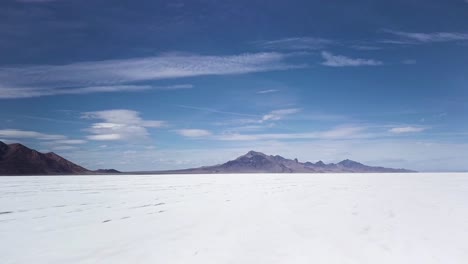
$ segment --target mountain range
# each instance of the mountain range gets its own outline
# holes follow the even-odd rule
[[[389,168],[368,166],[355,161],[346,159],[338,163],[332,163],[326,164],[321,161],[315,163],[309,162],[300,162],[296,159],[290,159],[284,158],[278,155],[274,156],[254,151],[249,151],[248,153],[228,162],[218,165],[178,170],[134,172],[140,174],[202,174],[225,173],[367,173],[374,172],[378,173],[405,172],[414,172],[406,169],[395,169]],[[78,165],[52,152],[46,153],[42,153],[17,143],[8,145],[0,141],[0,175],[55,175],[78,174],[117,174],[121,172],[113,169],[103,169],[92,171]]]
[[[415,172],[407,169],[397,169],[381,167],[368,166],[358,162],[347,159],[335,164],[335,163],[324,164],[321,160],[315,163],[309,162],[300,162],[296,159],[288,159],[278,155],[274,156],[254,151],[249,151],[248,153],[228,162],[222,164],[189,169],[166,171],[146,172],[153,173],[194,174],[198,173],[202,174],[219,173],[382,173]]]

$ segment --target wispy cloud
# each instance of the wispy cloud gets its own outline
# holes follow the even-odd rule
[[[183,84],[179,85],[162,86],[140,85],[126,85],[104,86],[78,87],[80,88],[4,88],[0,87],[0,99],[19,98],[27,98],[44,96],[61,95],[74,95],[96,93],[128,92],[132,92],[148,90],[166,90],[189,89],[193,87],[192,85],[188,84]]]
[[[313,50],[322,49],[327,46],[335,43],[328,39],[321,38],[307,37],[293,37],[291,38],[286,38],[275,40],[258,41],[254,43],[259,47],[266,49],[277,50]]]
[[[217,122],[214,124],[223,126],[228,125],[237,125],[256,124],[260,124],[269,121],[279,120],[285,117],[285,116],[293,114],[298,112],[301,110],[295,108],[274,110],[268,113],[263,115],[259,114],[254,114],[235,112],[218,110],[218,109],[203,107],[199,107],[183,105],[175,105],[179,107],[190,109],[197,110],[210,113],[243,117],[240,119],[235,119],[231,120],[227,119],[221,122]]]
[[[391,30],[385,30],[386,33],[389,33],[399,38],[400,39],[394,40],[383,40],[382,42],[393,44],[414,44],[431,43],[441,42],[464,41],[468,41],[468,33],[462,32],[434,32],[430,33],[412,32],[395,31]]]
[[[72,149],[74,145],[79,145],[87,143],[87,140],[77,139],[71,139],[64,135],[43,133],[35,131],[24,130],[14,129],[2,129],[0,132],[0,137],[6,138],[9,143],[17,142],[21,142],[26,139],[27,140],[39,140],[41,144],[45,145],[55,150],[61,150]]]
[[[300,109],[298,108],[291,108],[287,109],[281,109],[272,111],[269,113],[263,116],[260,122],[269,121],[279,120],[284,118],[286,116],[294,114],[300,112]]]
[[[323,51],[321,54],[324,60],[326,60],[321,64],[323,65],[333,67],[346,67],[350,66],[354,67],[359,66],[376,66],[383,65],[383,62],[376,60],[372,59],[352,58],[347,57],[340,55],[335,55],[329,52]]]
[[[60,144],[66,144],[73,145],[84,144],[88,142],[85,140],[71,139],[67,139],[65,140],[59,140],[55,141],[55,143]]]
[[[362,133],[366,128],[365,127],[349,126],[345,126],[343,127],[339,127],[329,130],[319,132],[297,133],[278,133],[256,134],[241,134],[237,133],[233,134],[227,134],[219,135],[215,137],[217,140],[228,141],[249,141],[272,140],[284,140],[307,139],[330,139],[328,140],[337,139],[347,139],[364,138],[369,136]]]
[[[421,132],[427,130],[427,128],[423,127],[416,127],[410,126],[406,126],[404,127],[395,127],[390,129],[389,132],[397,134],[410,133],[414,133]]]
[[[266,53],[250,53],[226,56],[214,56],[167,54],[155,57],[138,58],[132,59],[82,62],[63,65],[46,65],[9,68],[0,68],[0,98],[26,97],[57,94],[76,94],[96,92],[108,92],[152,89],[144,85],[127,85],[132,83],[153,80],[169,79],[210,75],[219,75],[242,74],[258,72],[281,70],[304,67],[305,65],[292,64],[285,61],[292,55],[274,52]]]
[[[67,137],[63,135],[51,134],[47,134],[34,131],[21,130],[15,129],[3,129],[1,130],[0,131],[0,137],[8,138],[13,139],[20,139],[29,138],[43,140],[63,140],[67,139]]]
[[[389,39],[385,39],[383,40],[378,40],[379,43],[387,44],[398,45],[409,45],[416,44],[416,42],[409,40],[399,40]]]
[[[384,49],[381,47],[370,45],[353,45],[349,47],[357,50],[370,51],[374,51]]]
[[[175,105],[178,107],[189,109],[197,110],[207,112],[213,113],[230,115],[237,116],[256,117],[260,117],[262,116],[258,115],[243,113],[227,111],[218,110],[218,109],[204,107],[200,107],[184,105]]]
[[[268,89],[266,90],[262,90],[255,93],[260,94],[262,94],[275,93],[280,91],[277,89]]]
[[[181,129],[175,131],[180,135],[185,136],[183,137],[197,138],[211,136],[212,134],[210,131],[202,129]]]
[[[145,120],[141,118],[139,112],[125,109],[117,109],[113,110],[90,112],[83,113],[82,118],[87,119],[94,119],[101,120],[104,122],[93,123],[89,128],[85,129],[92,134],[86,137],[91,140],[103,141],[120,140],[136,140],[147,139],[149,135],[147,128],[158,128],[166,125],[165,121],[153,120]]]
[[[367,127],[359,126],[341,126],[331,129],[322,131],[299,133],[263,133],[247,134],[226,132],[215,134],[210,131],[202,129],[184,129],[176,130],[176,133],[185,137],[196,138],[202,137],[213,140],[226,141],[253,141],[276,140],[285,140],[308,139],[320,139],[324,140],[343,139],[362,138],[369,137],[369,134],[361,133],[367,129]],[[245,130],[249,132],[249,129]]]

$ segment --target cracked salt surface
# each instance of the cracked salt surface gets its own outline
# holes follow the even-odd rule
[[[25,263],[63,264],[82,263],[169,263],[173,264],[202,263],[335,263],[339,264],[432,263],[455,264],[468,262],[468,174],[419,173],[415,174],[266,174],[117,176],[11,177],[0,177],[0,255],[2,264]]]

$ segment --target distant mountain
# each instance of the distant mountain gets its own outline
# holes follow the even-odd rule
[[[17,143],[8,145],[0,141],[0,175],[37,175],[60,174],[87,174],[92,172],[84,168],[71,162],[52,152],[46,153],[42,153]]]
[[[189,173],[371,173],[414,172],[406,169],[398,169],[379,167],[368,166],[355,161],[347,159],[335,164],[334,163],[326,164],[321,161],[315,163],[309,162],[300,162],[296,159],[293,160],[284,158],[278,155],[274,156],[265,154],[260,152],[250,151],[248,153],[239,157],[238,158],[219,165],[189,169],[157,172],[155,173],[172,173],[176,174]]]
[[[97,169],[99,170],[95,170],[94,172],[100,174],[117,174],[121,173],[120,171],[113,169]]]

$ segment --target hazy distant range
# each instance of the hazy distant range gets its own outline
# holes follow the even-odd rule
[[[201,174],[224,173],[391,173],[416,172],[411,170],[369,166],[365,165],[361,163],[347,159],[335,164],[331,163],[327,164],[321,161],[315,163],[309,162],[301,162],[296,159],[288,159],[278,155],[274,156],[254,151],[249,151],[248,153],[228,162],[218,165],[195,168],[176,170],[134,172],[142,174]]]
[[[388,173],[415,172],[407,169],[398,169],[369,166],[347,159],[335,164],[335,163],[324,164],[321,160],[315,163],[309,162],[300,162],[296,159],[288,159],[278,155],[274,156],[254,151],[249,151],[248,153],[228,162],[218,165],[178,170],[154,171],[139,171],[130,173],[143,174],[202,174],[225,173]],[[117,174],[122,173],[114,169],[96,170],[90,170],[71,162],[52,152],[46,153],[42,153],[17,143],[8,145],[0,141],[0,175],[38,175],[101,174]]]

